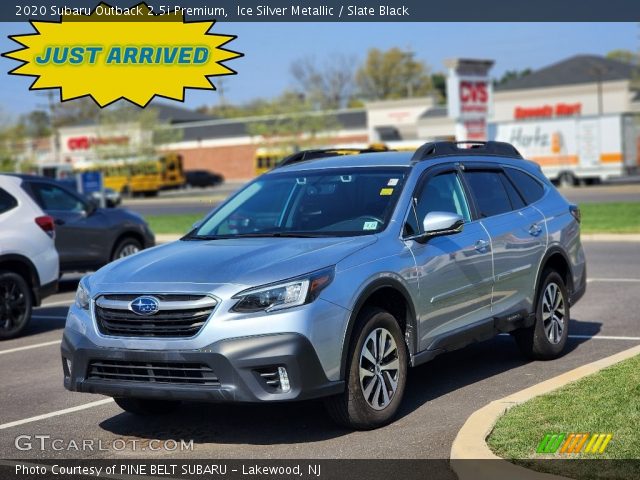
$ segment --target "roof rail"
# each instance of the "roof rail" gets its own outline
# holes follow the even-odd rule
[[[338,148],[314,149],[304,150],[291,154],[278,163],[275,168],[286,166],[301,162],[334,156],[348,155],[378,152],[389,151],[389,149],[377,148]]]
[[[433,158],[445,156],[458,156],[462,155],[467,156],[473,155],[484,156],[498,156],[522,158],[522,156],[514,146],[506,142],[490,141],[460,141],[456,142],[448,141],[440,141],[436,142],[429,142],[424,144],[416,150],[411,160],[413,163]]]

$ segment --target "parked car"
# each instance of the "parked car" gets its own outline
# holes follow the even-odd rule
[[[205,170],[190,170],[185,172],[186,185],[189,187],[212,187],[224,182],[224,178],[222,175]]]
[[[122,198],[120,193],[110,188],[104,188],[103,190],[104,194],[106,207],[110,208],[114,208],[120,205],[122,201]],[[95,205],[100,205],[101,201],[102,192],[94,192],[90,194],[89,198],[97,204]]]
[[[24,330],[30,321],[32,308],[40,305],[42,299],[55,292],[57,288],[59,263],[58,256],[54,243],[55,229],[53,218],[45,214],[21,188],[21,179],[0,174],[0,340],[16,337]]]
[[[523,159],[512,145],[494,142],[460,145],[449,141],[425,144],[414,153],[385,152],[322,158],[322,151],[298,152],[230,197],[184,238],[112,264],[81,280],[74,305],[69,312],[61,349],[66,389],[111,395],[124,410],[138,414],[168,412],[182,400],[205,400],[225,402],[276,402],[325,397],[328,411],[338,423],[357,429],[376,428],[391,421],[401,404],[409,367],[420,365],[439,354],[510,331],[522,352],[529,357],[546,360],[561,356],[567,340],[571,307],[586,290],[586,262],[580,239],[579,209],[566,201],[533,163]]]
[[[145,220],[135,213],[122,209],[100,209],[94,203],[71,189],[65,187],[57,181],[38,176],[24,175],[16,175],[21,181],[21,188],[49,215],[54,218],[56,229],[56,246],[60,259],[60,272],[66,272],[95,270],[114,260],[136,253],[155,244],[154,236]]]

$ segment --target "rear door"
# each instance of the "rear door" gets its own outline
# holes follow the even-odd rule
[[[419,283],[419,350],[447,348],[468,342],[470,327],[490,317],[492,274],[492,262],[489,236],[481,224],[473,220],[458,169],[452,165],[430,170],[419,182],[415,192],[405,228],[405,237],[422,232],[422,221],[427,213],[434,211],[457,213],[466,220],[461,233],[431,238],[426,241],[407,241],[416,261]]]
[[[494,263],[494,279],[492,303],[492,314],[497,317],[529,313],[532,309],[537,269],[546,248],[546,227],[543,215],[536,208],[527,205],[501,167],[474,165],[465,165],[464,177],[473,197],[478,217],[490,236]]]
[[[92,208],[85,200],[52,183],[35,181],[29,184],[32,196],[43,210],[54,218],[56,226],[56,236],[55,243],[59,254],[61,266],[65,268],[80,267],[104,262],[109,255],[107,243],[111,237],[107,231],[103,216]]]

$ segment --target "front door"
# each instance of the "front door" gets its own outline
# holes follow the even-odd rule
[[[479,221],[472,221],[468,202],[457,170],[453,166],[428,172],[418,184],[404,234],[413,235],[422,231],[422,221],[429,212],[449,212],[461,215],[465,221],[462,231],[459,233],[431,238],[425,241],[408,241],[417,265],[420,292],[418,309],[419,333],[419,350],[445,348],[459,341],[470,327],[490,317],[491,293],[493,277],[491,248],[489,236]]]

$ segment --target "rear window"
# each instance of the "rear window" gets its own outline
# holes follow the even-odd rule
[[[536,202],[544,195],[544,186],[530,175],[520,170],[506,167],[505,169],[524,199],[529,204]]]
[[[16,207],[18,204],[16,199],[3,189],[0,189],[0,214],[4,213]]]
[[[470,171],[465,173],[465,178],[467,179],[478,208],[480,217],[484,218],[508,212],[513,210],[509,196],[501,179],[498,171]]]

